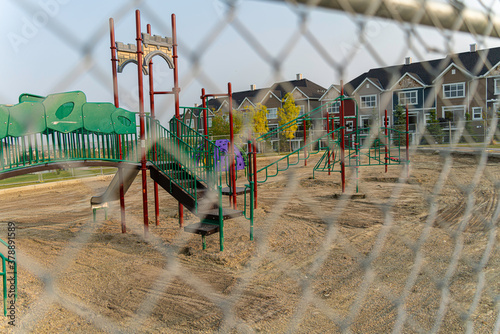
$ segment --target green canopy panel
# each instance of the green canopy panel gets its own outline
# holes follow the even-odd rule
[[[114,128],[112,122],[112,115],[116,109],[114,105],[110,103],[85,103],[83,106],[83,120],[84,128],[89,131],[109,134],[114,132]]]
[[[86,98],[84,93],[80,91],[76,91],[72,92],[62,93],[48,95],[42,103],[45,107],[47,127],[60,132],[67,133],[77,130],[83,127],[83,120],[82,107],[86,102]]]
[[[111,116],[115,133],[118,134],[136,134],[137,129],[136,128],[136,114],[121,108],[117,108],[115,112]]]
[[[26,102],[43,102],[43,100],[47,97],[32,94],[26,93],[19,95],[19,103]]]
[[[0,105],[0,139],[2,139],[8,136],[8,130],[9,116],[10,112],[9,111],[9,107],[4,105]]]
[[[23,102],[10,107],[6,107],[10,110],[8,132],[8,136],[18,137],[30,134],[40,133],[46,130],[45,113],[44,105],[42,103],[32,102]]]

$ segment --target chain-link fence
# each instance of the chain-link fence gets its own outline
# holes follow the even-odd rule
[[[184,5],[141,0],[104,3],[53,0],[39,1],[18,0],[2,2],[4,19],[14,25],[4,27],[9,59],[4,59],[1,103],[15,103],[13,94],[83,90],[91,101],[111,101],[113,95],[109,57],[108,16],[115,19],[118,42],[134,43],[133,9],[138,8],[155,33],[170,37],[169,15],[178,7],[180,68],[181,105],[198,103],[199,90],[222,92],[228,80],[240,91],[259,80],[263,88],[288,79],[293,72],[308,73],[326,87],[350,82],[371,69],[381,69],[381,78],[368,77],[347,92],[372,109],[374,100],[396,109],[395,97],[411,103],[413,95],[397,93],[417,87],[430,90],[420,98],[422,113],[411,120],[409,176],[401,166],[391,166],[387,174],[381,165],[348,170],[347,194],[341,195],[338,172],[312,178],[311,163],[286,170],[258,187],[254,242],[248,240],[248,227],[245,219],[226,224],[226,250],[221,254],[211,238],[208,249],[202,252],[199,240],[177,228],[176,201],[161,192],[160,226],[151,228],[149,239],[143,239],[140,185],[132,186],[126,196],[128,234],[119,234],[119,205],[110,205],[110,220],[93,222],[88,199],[103,190],[107,183],[89,179],[80,188],[75,185],[0,194],[2,239],[15,222],[15,242],[19,267],[18,295],[13,312],[0,325],[6,332],[131,332],[198,333],[206,332],[391,333],[500,333],[500,262],[498,229],[500,210],[499,126],[496,113],[483,117],[482,111],[498,108],[500,87],[497,50],[479,56],[472,65],[454,56],[475,43],[480,50],[496,48],[500,29],[499,8],[497,0],[445,1],[416,0],[338,1],[194,1]],[[118,78],[122,107],[137,111],[136,73],[132,70]],[[173,114],[173,98],[161,97],[156,106],[158,117],[165,125]],[[155,86],[171,84],[171,70],[155,60]],[[410,55],[425,71],[401,73],[399,62]],[[423,110],[432,108],[440,113],[431,123]],[[273,161],[271,156],[259,157],[260,166]],[[380,91],[360,94],[367,84]],[[407,86],[397,86],[405,75],[412,80]],[[428,60],[449,59],[433,66]],[[459,104],[453,100],[466,91]],[[433,149],[421,152],[422,145]],[[366,97],[379,94],[379,100]],[[373,138],[362,147],[370,147]]]

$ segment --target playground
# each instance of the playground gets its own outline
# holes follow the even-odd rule
[[[391,332],[486,332],[498,327],[497,312],[500,269],[496,228],[499,212],[498,158],[486,154],[466,155],[451,151],[420,151],[417,146],[426,130],[422,127],[410,145],[408,104],[404,116],[396,120],[380,113],[371,127],[362,128],[356,100],[345,95],[342,80],[337,98],[259,135],[248,124],[240,134],[234,133],[232,84],[227,82],[227,92],[201,91],[201,107],[180,107],[176,17],[171,15],[171,36],[152,35],[149,23],[144,33],[139,9],[135,11],[135,45],[115,41],[114,18],[108,19],[114,103],[89,101],[83,91],[56,92],[41,96],[23,92],[17,104],[0,105],[0,179],[59,169],[96,167],[114,169],[115,175],[0,190],[0,207],[9,214],[0,220],[0,235],[9,235],[9,244],[3,243],[3,292],[4,312],[14,304],[19,328],[0,321],[0,329],[40,332],[222,333],[341,332],[378,333]],[[209,134],[207,99],[227,97],[228,138],[215,140]],[[137,68],[138,110],[121,108],[118,79],[125,66]],[[261,149],[285,132],[301,133],[301,144],[285,153],[265,155]],[[154,86],[152,59],[166,62],[174,85],[169,92]],[[171,95],[175,109],[171,121],[161,124],[154,106],[157,95]],[[16,280],[7,301],[6,264],[16,268],[12,273]],[[496,123],[490,123],[489,140],[495,136]],[[197,119],[185,119],[188,108]],[[5,259],[14,247],[19,252]],[[453,140],[458,143],[461,135],[458,130]],[[338,112],[328,111],[336,104]]]
[[[382,167],[360,169],[361,191],[367,198],[344,201],[331,196],[341,190],[339,174],[328,176],[325,172],[313,179],[311,167],[297,166],[262,184],[255,221],[255,242],[248,242],[248,222],[241,217],[227,222],[226,249],[220,253],[217,242],[209,241],[205,251],[201,250],[199,237],[179,230],[175,200],[165,192],[161,192],[160,226],[150,226],[151,242],[142,239],[142,204],[140,179],[134,182],[126,196],[129,217],[128,234],[119,233],[120,211],[118,202],[110,206],[107,221],[100,211],[94,223],[88,205],[88,197],[105,190],[110,180],[96,180],[41,187],[34,191],[10,190],[10,196],[1,196],[1,205],[9,210],[11,220],[16,222],[19,247],[43,270],[61,270],[50,289],[42,280],[21,267],[19,277],[19,294],[18,313],[38,321],[33,329],[37,332],[95,332],[125,328],[133,332],[200,333],[217,331],[223,325],[236,324],[237,331],[284,332],[291,321],[300,321],[299,332],[315,333],[319,330],[337,333],[339,329],[328,317],[346,317],[359,294],[365,275],[364,265],[366,256],[375,248],[384,224],[383,205],[389,203],[392,193],[399,191],[406,193],[392,204],[393,222],[379,257],[373,261],[373,285],[366,291],[358,314],[351,329],[356,332],[378,333],[391,331],[397,312],[389,295],[401,292],[410,274],[415,255],[411,249],[425,228],[430,208],[425,199],[432,191],[444,161],[439,154],[414,154],[409,181],[398,185],[398,175],[404,172],[402,166],[392,166],[388,176]],[[457,229],[466,207],[466,198],[459,186],[472,181],[476,157],[454,156],[450,175],[439,198],[438,216],[423,247],[427,262],[419,273],[407,301],[408,312],[430,324],[439,305],[440,292],[434,278],[443,276],[453,251],[453,242],[450,232]],[[464,330],[459,319],[462,308],[474,297],[474,267],[481,257],[487,234],[481,222],[491,216],[498,200],[498,189],[490,182],[500,177],[496,161],[490,161],[477,189],[476,208],[471,214],[471,220],[464,233],[463,257],[458,265],[456,275],[450,286],[454,301],[441,329],[447,333]],[[475,323],[477,331],[494,326],[495,314],[490,306],[499,282],[487,281],[487,288],[478,306]],[[333,216],[338,217],[334,225],[336,241],[319,267],[314,267],[329,232],[328,223]],[[30,311],[43,305],[47,288],[62,299],[49,307],[41,319]],[[303,301],[304,289],[310,289],[311,301],[302,319],[295,319],[294,314]],[[489,277],[498,277],[500,265],[496,251],[488,268]],[[226,311],[219,303],[224,299],[234,304],[234,319],[223,318]],[[146,317],[136,315],[149,297],[155,304]],[[90,312],[98,324],[101,316],[107,319],[100,329],[84,317]],[[52,268],[66,256],[75,257],[60,268]],[[270,158],[258,158],[258,165],[263,166]],[[186,221],[193,220],[194,216],[188,214]],[[423,332],[430,328],[418,327]]]

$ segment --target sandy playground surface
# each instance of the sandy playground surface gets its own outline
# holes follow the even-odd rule
[[[219,252],[218,234],[207,237],[208,250],[201,250],[201,236],[183,232],[178,226],[176,201],[160,188],[160,227],[151,226],[151,238],[145,242],[142,231],[142,199],[139,177],[126,195],[128,234],[120,234],[119,202],[111,203],[107,221],[99,210],[97,222],[92,221],[89,197],[103,193],[110,180],[86,180],[0,194],[0,236],[5,239],[8,222],[16,222],[16,246],[19,258],[19,294],[16,306],[16,330],[43,333],[65,332],[84,333],[114,332],[147,333],[282,333],[286,332],[309,333],[387,333],[398,327],[403,333],[426,333],[433,330],[443,333],[465,332],[467,328],[476,333],[492,333],[499,325],[500,268],[498,220],[491,224],[495,211],[498,219],[500,176],[499,161],[489,160],[483,170],[478,168],[478,158],[470,156],[454,156],[448,163],[441,154],[422,153],[412,156],[411,175],[408,182],[398,183],[401,167],[392,165],[386,175],[383,166],[361,168],[359,188],[366,198],[347,199],[334,197],[340,192],[340,174],[318,174],[316,179],[311,178],[315,157],[308,161],[308,167],[297,166],[259,186],[255,225],[255,241],[249,241],[249,222],[243,218],[226,221],[225,252]],[[152,182],[149,178],[150,220],[154,219]],[[12,331],[6,320],[0,320],[0,330]],[[187,215],[186,224],[198,221],[193,215]],[[260,166],[273,158],[259,158]],[[438,178],[445,175],[441,190]],[[469,186],[474,180],[478,181],[475,189]]]

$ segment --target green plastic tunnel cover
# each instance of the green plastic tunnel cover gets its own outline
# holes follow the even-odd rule
[[[46,128],[44,104],[36,102],[23,102],[8,108],[10,112],[9,118],[8,133],[9,136],[18,137],[31,134],[44,132]]]
[[[75,92],[60,93],[48,95],[42,103],[45,107],[47,127],[54,130],[65,133],[71,132],[79,129],[83,127],[83,120],[82,107],[86,102],[86,98],[84,93],[80,91],[73,91]]]
[[[109,134],[114,132],[111,115],[114,113],[116,109],[113,104],[109,103],[85,103],[83,106],[83,112],[84,128],[89,131]]]

